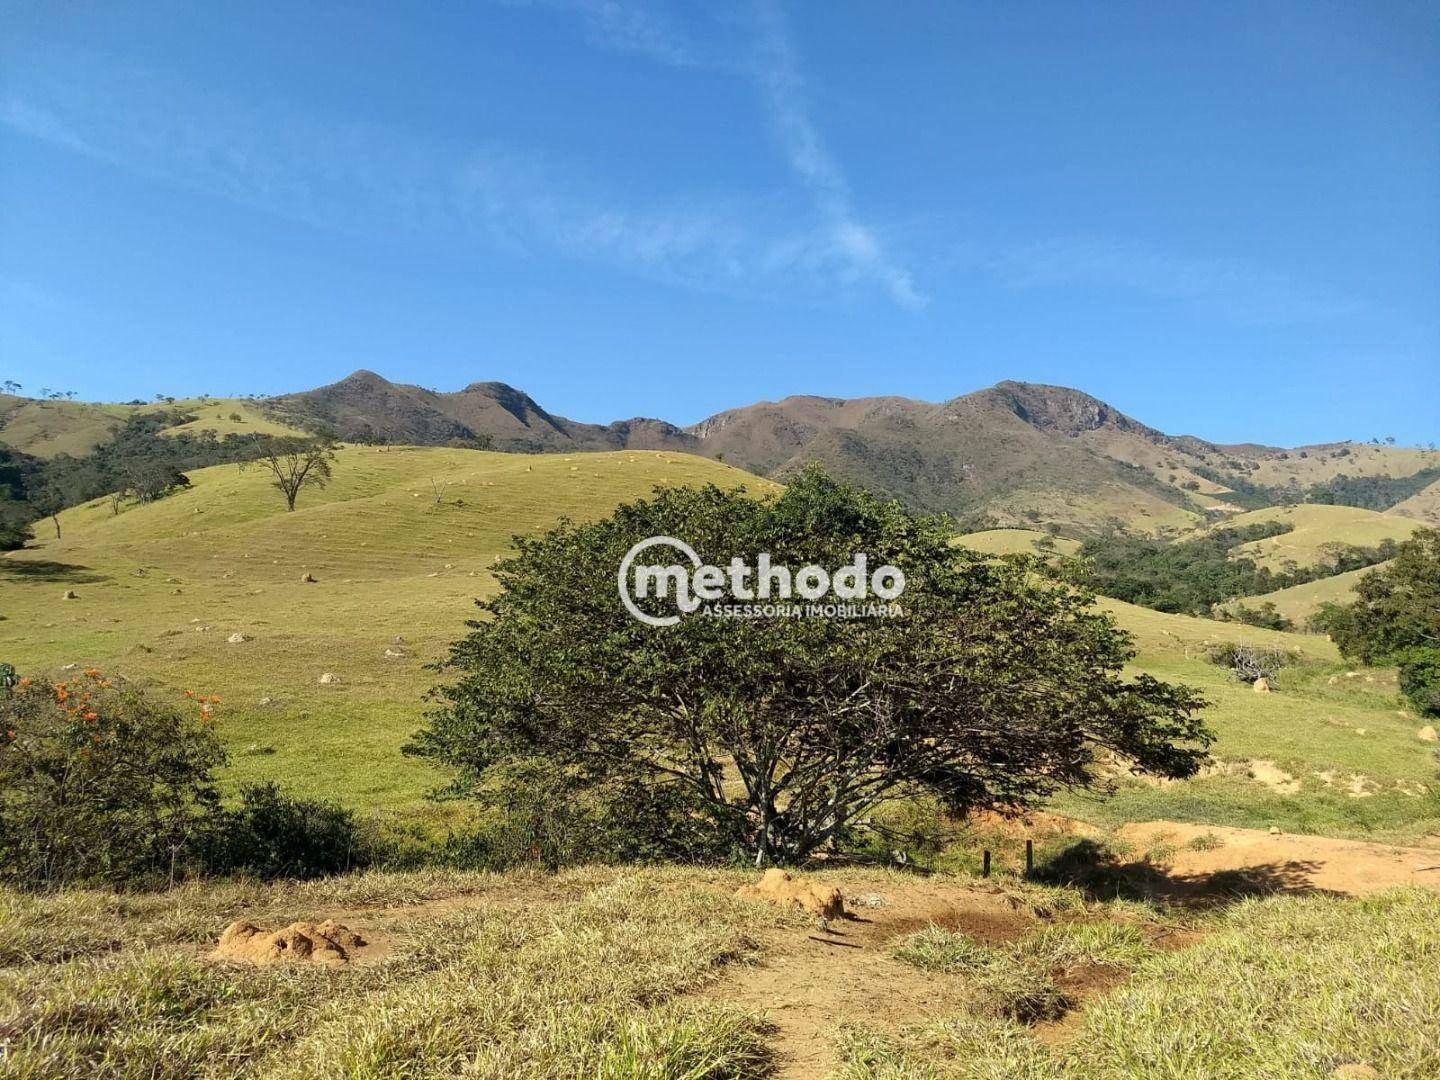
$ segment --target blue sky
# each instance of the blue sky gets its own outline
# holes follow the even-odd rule
[[[518,0],[460,5],[97,3],[0,0],[0,376],[108,401],[164,393],[273,393],[319,385],[362,367],[441,390],[495,378],[522,387],[552,411],[591,422],[648,414],[687,424],[719,409],[794,393],[948,398],[1008,377],[1078,386],[1165,430],[1284,444],[1393,434],[1406,443],[1440,439],[1440,8],[1424,2],[1282,3],[667,3],[660,0]]]

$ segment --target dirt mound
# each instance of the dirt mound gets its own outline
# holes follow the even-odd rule
[[[299,962],[330,966],[341,966],[349,963],[353,951],[365,945],[365,940],[342,924],[329,919],[320,923],[297,921],[278,931],[268,932],[243,919],[231,924],[220,937],[214,956],[262,967],[281,962]]]
[[[740,886],[735,895],[742,898],[764,900],[782,906],[806,911],[826,919],[839,918],[845,914],[843,897],[839,889],[796,877],[783,869],[773,868],[766,871],[757,884]]]

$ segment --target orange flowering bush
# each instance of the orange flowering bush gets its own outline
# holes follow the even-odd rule
[[[225,754],[210,725],[217,699],[205,697],[199,710],[166,707],[90,668],[76,678],[53,684],[22,679],[0,692],[0,878],[23,887],[47,887],[71,883],[117,883],[170,879],[189,869],[220,806],[213,771],[225,762]]]

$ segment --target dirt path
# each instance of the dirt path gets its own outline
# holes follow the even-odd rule
[[[706,994],[763,1014],[775,1027],[774,1043],[779,1059],[781,1077],[812,1078],[827,1076],[838,1065],[833,1052],[835,1029],[847,1019],[892,1029],[954,1008],[945,981],[888,956],[891,941],[933,923],[960,930],[982,941],[995,942],[1019,938],[1037,923],[1034,915],[1009,900],[1001,890],[987,887],[900,880],[869,887],[846,888],[846,902],[854,917],[833,922],[829,931],[778,931],[762,943],[762,959],[754,966],[737,967]]]
[[[1167,870],[1166,887],[1179,896],[1205,891],[1220,892],[1227,877],[1254,889],[1293,892],[1319,892],[1346,896],[1361,895],[1400,885],[1440,886],[1440,849],[1413,848],[1315,836],[1162,821],[1122,825],[1117,834],[1140,852],[1163,846],[1169,850],[1161,861]]]

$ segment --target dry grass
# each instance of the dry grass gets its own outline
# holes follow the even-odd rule
[[[728,1002],[721,973],[760,957],[761,943],[815,932],[810,921],[730,896],[741,875],[680,868],[634,870],[589,868],[559,874],[363,874],[304,884],[196,884],[154,896],[82,892],[39,897],[0,894],[0,1073],[8,1077],[613,1077],[698,1078],[771,1076],[774,1036],[760,1016]],[[1190,920],[1189,947],[1167,952],[1149,944],[1152,913],[1129,905],[1097,905],[1070,891],[1013,883],[1016,902],[1046,913],[1037,929],[1016,940],[989,945],[934,927],[896,942],[895,953],[940,980],[927,999],[942,1011],[907,1029],[847,1026],[837,1041],[844,1078],[976,1077],[1083,1080],[1125,1077],[1325,1077],[1341,1062],[1369,1063],[1388,1078],[1433,1077],[1440,1066],[1440,896],[1425,890],[1398,890],[1357,901],[1271,896]],[[240,914],[264,924],[327,914],[390,938],[390,952],[347,969],[249,968],[212,962],[205,954],[225,924]],[[1072,993],[1070,975],[1100,967],[1113,973],[1100,984]],[[863,891],[876,887],[874,876],[836,871],[825,880]],[[1036,1025],[1070,1008],[1062,1039]],[[944,876],[926,879],[926,889],[946,888]]]
[[[1019,1080],[1097,1080],[1135,1076],[1163,1080],[1239,1080],[1258,1077],[1328,1078],[1340,1064],[1367,1064],[1389,1080],[1440,1076],[1440,897],[1428,890],[1395,890],[1361,900],[1337,901],[1321,897],[1279,897],[1242,903],[1203,925],[1205,937],[1187,949],[1142,957],[1128,944],[1115,954],[1116,938],[1078,954],[1123,959],[1136,968],[1129,981],[1090,1004],[1066,1043],[1048,1046],[1020,1024],[984,1014],[950,1015],[894,1035],[854,1026],[843,1035],[846,1080],[907,1080],[932,1077]]]
[[[306,886],[200,888],[131,903],[111,896],[113,930],[104,933],[103,894],[80,894],[33,901],[87,948],[54,950],[30,921],[27,964],[0,971],[0,1036],[6,1048],[4,1075],[22,1077],[396,1077],[458,1075],[500,1078],[574,1076],[736,1077],[761,1075],[769,1056],[759,1019],[688,996],[725,966],[751,956],[757,934],[787,923],[787,916],[766,907],[739,903],[695,873],[608,871],[564,875],[546,884],[528,877],[469,875],[437,880],[423,891],[450,899],[388,914],[399,944],[384,959],[338,972],[295,966],[257,970],[213,962],[198,949],[237,908],[274,919],[300,905],[330,908],[414,900],[421,878],[375,874]]]

